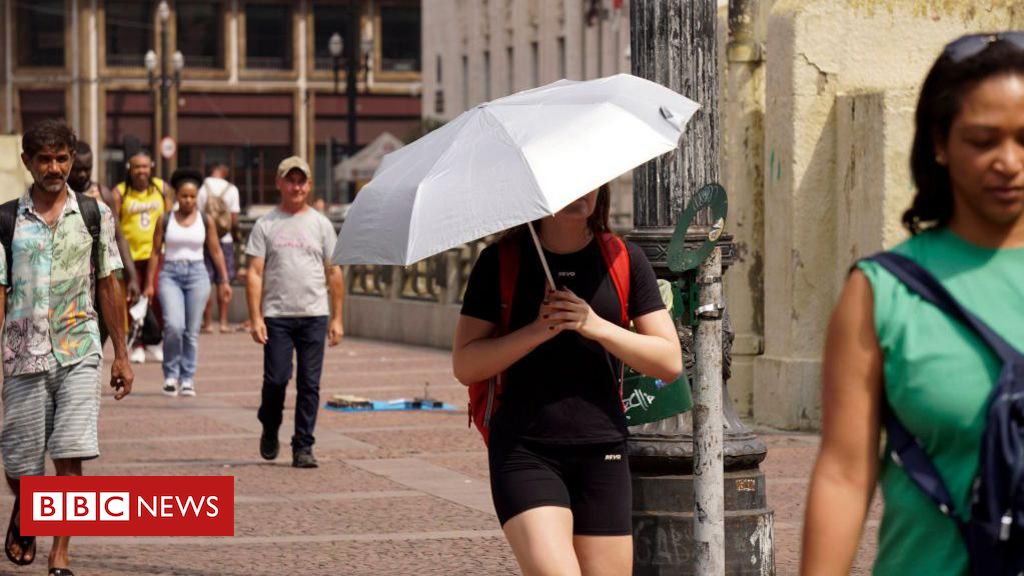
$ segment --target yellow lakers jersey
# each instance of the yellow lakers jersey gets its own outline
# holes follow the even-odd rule
[[[147,260],[151,257],[153,245],[153,238],[157,222],[165,211],[164,198],[164,182],[158,178],[152,178],[150,185],[145,191],[138,191],[122,182],[117,185],[116,190],[121,194],[120,224],[122,232],[129,246],[132,258],[134,261]]]

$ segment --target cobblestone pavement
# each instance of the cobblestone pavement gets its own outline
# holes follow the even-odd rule
[[[347,413],[320,410],[315,450],[321,465],[317,470],[292,469],[288,447],[294,391],[290,385],[279,460],[265,463],[258,455],[259,424],[255,416],[260,399],[262,355],[246,334],[202,335],[196,398],[163,397],[159,364],[136,365],[135,393],[119,403],[105,392],[100,421],[102,458],[84,464],[87,475],[233,475],[237,506],[234,538],[76,538],[71,541],[75,574],[132,575],[395,575],[518,574],[514,557],[504,541],[491,506],[484,447],[475,430],[468,429],[466,413],[409,412]],[[339,392],[384,399],[421,395],[428,385],[430,395],[463,408],[466,391],[451,376],[449,356],[443,351],[347,338],[340,347],[327,351],[320,403]],[[807,480],[817,443],[817,436],[763,432],[770,453],[763,467],[768,477],[769,503],[775,510],[777,574],[796,574],[799,555],[799,536]],[[50,541],[42,538],[35,565],[22,568],[0,562],[0,574],[43,574]],[[867,573],[873,549],[869,541],[862,548],[856,573]],[[0,497],[0,514],[6,515],[14,498],[7,493]]]

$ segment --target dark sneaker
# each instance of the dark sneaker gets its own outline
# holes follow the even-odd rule
[[[318,468],[318,463],[311,450],[304,450],[293,452],[293,467],[300,468]]]
[[[276,459],[279,453],[279,442],[276,434],[272,435],[265,433],[261,435],[260,442],[260,456],[266,460],[272,460]]]

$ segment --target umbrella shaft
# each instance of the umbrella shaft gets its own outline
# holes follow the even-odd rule
[[[557,289],[553,280],[553,277],[545,256],[538,236],[532,222],[527,222],[535,247],[537,251],[543,268],[551,290],[555,290]]]

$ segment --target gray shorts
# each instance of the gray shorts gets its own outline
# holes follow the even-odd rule
[[[100,404],[100,392],[101,358],[97,355],[91,355],[76,363],[65,367],[56,365],[45,372],[19,375],[5,378],[2,391],[3,420],[0,444],[4,468],[8,477],[17,478],[27,475],[45,475],[45,456],[47,451],[52,459],[89,459],[99,456],[98,437],[98,420]]]

